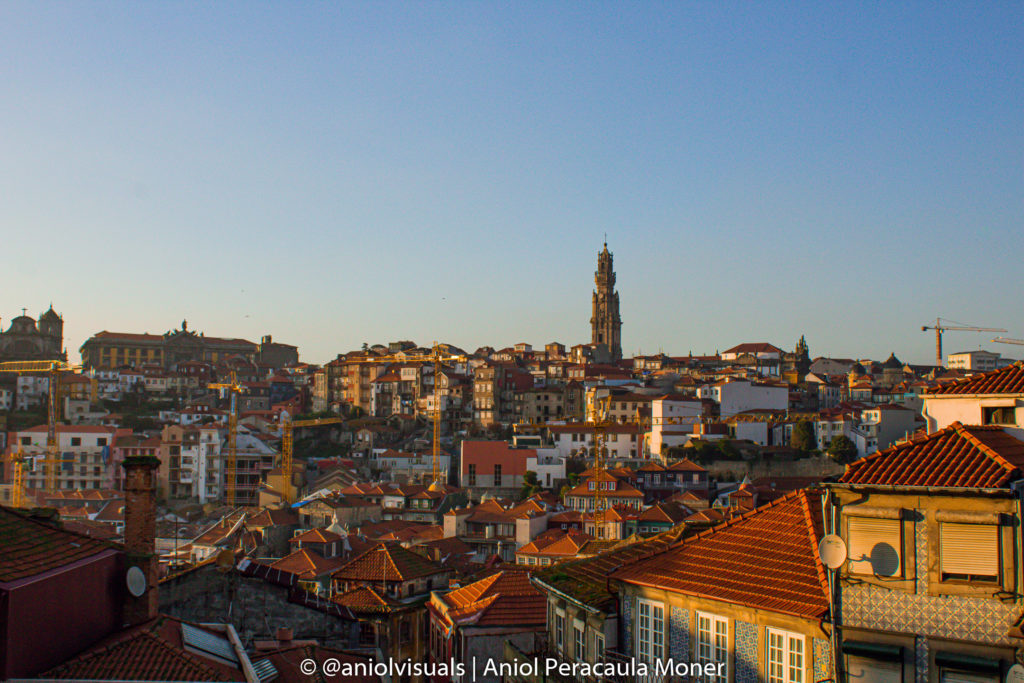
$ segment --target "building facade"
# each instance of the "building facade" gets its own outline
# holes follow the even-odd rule
[[[66,353],[63,349],[63,321],[61,316],[54,311],[52,306],[40,316],[38,322],[25,314],[25,308],[22,315],[12,319],[6,331],[0,331],[0,362],[11,361],[66,360]]]

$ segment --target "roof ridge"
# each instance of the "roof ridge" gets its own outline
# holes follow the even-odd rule
[[[1011,472],[1017,468],[991,447],[984,443],[965,426],[956,421],[956,430],[959,435],[970,443],[976,448],[1009,472]]]

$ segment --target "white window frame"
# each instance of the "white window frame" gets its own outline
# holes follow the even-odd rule
[[[584,662],[586,654],[586,631],[585,622],[575,619],[573,621],[573,655],[575,660],[579,662]]]
[[[559,653],[564,653],[564,647],[565,641],[564,637],[565,633],[565,611],[555,609],[555,613],[554,624],[555,628],[556,648]]]
[[[807,643],[806,637],[800,634],[772,628],[766,628],[766,675],[768,683],[807,683],[806,674],[808,660]],[[799,668],[794,667],[793,660],[795,656],[800,656]],[[778,654],[778,659],[772,659]]]
[[[715,667],[716,673],[707,677],[708,683],[725,683],[729,680],[729,622],[728,618],[705,612],[696,612],[696,642],[695,646],[696,662],[701,665],[711,664],[715,665],[724,664],[721,668]],[[718,670],[722,670],[722,675],[717,674]]]
[[[638,660],[649,664],[665,659],[666,655],[665,638],[665,605],[661,602],[637,598],[636,649]]]

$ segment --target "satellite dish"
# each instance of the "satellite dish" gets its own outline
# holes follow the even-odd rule
[[[234,565],[234,553],[229,550],[223,550],[216,556],[216,564],[219,571],[224,572],[230,571]]]
[[[818,545],[818,554],[823,564],[830,569],[837,569],[846,561],[848,554],[847,546],[840,536],[833,534],[828,534],[821,539]]]
[[[1018,663],[1012,666],[1008,671],[1005,678],[1006,683],[1024,683],[1024,666]]]
[[[133,566],[127,570],[126,581],[128,589],[131,595],[137,598],[145,594],[147,581],[144,572],[137,566]]]

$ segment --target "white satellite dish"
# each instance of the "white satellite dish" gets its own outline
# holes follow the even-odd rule
[[[137,566],[132,566],[127,572],[126,577],[126,581],[128,589],[131,595],[135,597],[140,597],[145,593],[147,581],[144,572]]]
[[[1018,663],[1012,666],[1007,672],[1005,679],[1006,683],[1024,683],[1024,666]]]
[[[837,569],[846,561],[848,553],[847,546],[840,536],[833,534],[828,534],[821,539],[818,545],[818,554],[823,564],[830,569]]]

